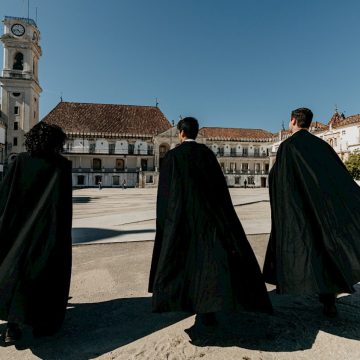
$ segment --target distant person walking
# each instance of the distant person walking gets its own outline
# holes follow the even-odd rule
[[[269,182],[272,222],[272,227],[264,267],[266,281],[276,285],[278,294],[319,294],[319,299],[324,305],[323,311],[326,316],[332,317],[337,315],[336,300],[336,293],[354,293],[353,285],[360,281],[360,188],[351,177],[339,157],[330,145],[308,131],[314,114],[308,108],[298,108],[291,113],[289,128],[293,135],[283,142],[278,149],[275,163],[270,172]]]
[[[98,182],[98,189],[101,190],[102,190],[102,184],[101,180],[99,181]]]
[[[247,186],[247,180],[245,178],[244,183],[244,187],[246,190]]]
[[[8,322],[3,338],[6,343],[11,343],[21,338],[23,324],[31,325],[35,336],[50,335],[59,330],[65,315],[69,291],[71,271],[72,244],[71,235],[72,213],[72,191],[71,162],[60,155],[66,136],[60,127],[40,122],[27,133],[25,144],[27,152],[19,154],[10,167],[0,187],[0,318]]]
[[[126,180],[124,179],[122,185],[124,190],[125,188],[126,190]]]
[[[230,196],[222,171],[214,153],[206,146],[195,141],[199,126],[196,118],[188,117],[181,120],[177,126],[181,145],[169,151],[163,161],[160,173],[157,200],[156,234],[150,274],[149,291],[153,293],[152,304],[154,312],[183,311],[199,314],[197,318],[205,326],[216,324],[215,312],[223,310],[233,311],[242,309],[265,312],[271,312],[272,308],[259,266],[235,211]]]

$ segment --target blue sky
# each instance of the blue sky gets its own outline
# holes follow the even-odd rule
[[[261,128],[274,132],[279,130],[283,122],[287,128],[290,110],[304,106],[313,109],[315,120],[327,123],[336,107],[347,116],[360,113],[360,28],[359,23],[360,1],[352,0],[217,0],[30,0],[30,18],[35,19],[37,10],[37,23],[40,30],[43,53],[39,66],[40,85],[44,88],[40,100],[41,118],[59,102],[61,94],[65,101],[143,105],[154,105],[157,97],[161,109],[169,120],[177,121],[180,115],[198,117],[201,126]],[[1,0],[0,17],[9,16],[27,17],[27,0]]]

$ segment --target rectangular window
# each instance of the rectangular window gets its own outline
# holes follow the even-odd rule
[[[141,167],[142,171],[147,171],[147,159],[141,159]]]
[[[242,163],[242,169],[243,171],[247,171],[248,169],[248,163]]]
[[[129,144],[128,147],[128,153],[130,154],[134,154],[134,150],[135,146],[134,144]]]
[[[17,146],[18,145],[18,141],[17,137],[14,137],[13,140],[13,146]]]
[[[110,143],[109,146],[109,154],[115,154],[115,143]]]
[[[14,113],[15,115],[19,115],[19,106],[15,106],[14,109]]]
[[[248,156],[248,148],[244,147],[242,150],[242,155],[244,156]]]
[[[118,186],[116,185],[120,185],[120,177],[118,176],[113,176],[113,185]]]
[[[84,185],[84,181],[85,177],[84,175],[78,175],[77,178],[77,185]]]
[[[14,122],[14,130],[18,130],[18,125],[19,123],[18,122]]]
[[[259,157],[260,155],[260,148],[256,148],[258,147],[254,148],[254,155],[255,157]]]
[[[90,143],[89,150],[90,153],[95,153],[96,145],[95,143]]]
[[[146,183],[153,183],[153,176],[151,175],[147,175],[146,178]]]

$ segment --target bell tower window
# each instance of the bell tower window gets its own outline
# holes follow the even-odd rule
[[[14,70],[23,70],[23,63],[24,57],[22,53],[18,52],[15,56],[13,67]]]

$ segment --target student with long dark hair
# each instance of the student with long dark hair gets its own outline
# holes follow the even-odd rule
[[[21,338],[23,325],[31,325],[35,336],[52,335],[59,329],[63,321],[68,300],[71,272],[71,252],[72,196],[71,163],[61,155],[66,136],[62,129],[57,126],[40,122],[27,133],[25,144],[27,152],[19,154],[11,165],[0,187],[0,318],[8,322],[3,336],[5,343],[10,343]]]

